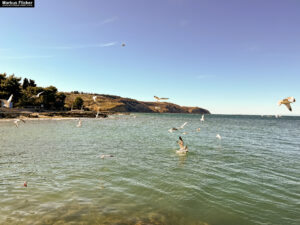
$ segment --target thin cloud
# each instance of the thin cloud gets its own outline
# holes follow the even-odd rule
[[[212,75],[200,75],[196,76],[196,79],[205,79],[213,77]]]
[[[100,48],[113,46],[117,44],[116,42],[109,42],[107,43],[98,44],[82,45],[65,46],[61,46],[45,47],[49,49],[68,50],[82,49],[91,48]]]
[[[15,59],[39,59],[48,58],[52,58],[55,56],[47,55],[25,55],[21,56],[6,56],[0,57],[0,59],[5,59],[3,60],[8,59],[6,60]]]
[[[115,17],[109,18],[106,19],[100,22],[99,24],[102,25],[110,23],[112,23],[118,20],[118,18],[116,15]]]

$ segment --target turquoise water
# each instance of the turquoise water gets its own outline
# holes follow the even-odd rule
[[[218,224],[223,225],[230,224],[300,224],[300,117],[291,117],[271,118],[256,116],[234,116],[206,115],[204,124],[200,122],[201,115],[171,114],[136,114],[136,119],[132,116],[118,116],[106,119],[84,119],[81,128],[76,128],[77,120],[58,120],[28,121],[17,129],[11,121],[0,121],[0,224],[163,224]],[[178,156],[175,151],[179,148],[176,142],[180,134],[189,148],[188,156]],[[168,129],[179,126],[185,122],[189,122],[181,132],[168,133]],[[100,159],[101,154],[111,154],[115,157]],[[216,138],[217,132],[222,136],[222,141]],[[29,183],[27,188],[23,186],[25,180]],[[195,131],[200,127],[200,132]]]

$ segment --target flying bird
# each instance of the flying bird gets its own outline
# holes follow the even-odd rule
[[[157,101],[164,100],[168,100],[170,98],[162,98],[155,96],[154,97]]]
[[[122,43],[122,47],[125,47],[127,45],[124,43]]]
[[[200,120],[202,122],[204,122],[204,114],[203,114]]]
[[[288,97],[284,99],[279,101],[278,103],[279,107],[282,103],[283,104],[290,110],[288,111],[292,111],[292,109],[290,103],[294,103],[296,101],[294,97]]]
[[[174,128],[169,129],[168,131],[171,133],[173,133],[173,131],[177,131],[179,129],[172,127]]]
[[[21,122],[21,120],[24,124],[25,122],[25,120],[21,119],[16,119],[15,118],[14,123],[17,128],[19,127],[19,122]]]
[[[8,100],[3,100],[5,99],[0,100],[4,103],[4,107],[9,108],[13,97],[13,93],[9,98]]]
[[[32,98],[39,98],[42,93],[43,95],[44,91],[41,91],[43,92],[40,92],[36,95],[32,96]]]
[[[219,133],[218,135],[217,133],[216,138],[218,138],[220,141],[222,138]]]
[[[183,129],[184,127],[187,123],[186,121],[185,123],[181,125],[178,129]]]
[[[93,101],[96,102],[97,96],[93,96]]]

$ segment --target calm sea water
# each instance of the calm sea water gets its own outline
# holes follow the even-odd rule
[[[237,224],[300,224],[300,117],[291,117],[271,118],[256,116],[231,116],[207,115],[204,123],[199,122],[201,115],[157,114],[136,114],[136,119],[132,116],[117,116],[107,119],[84,119],[81,128],[76,128],[77,120],[60,120],[28,121],[17,129],[11,121],[0,122],[0,224],[156,224],[179,225],[194,224],[228,225]],[[178,156],[175,151],[179,148],[176,142],[180,134],[183,138],[190,150],[187,156]],[[168,133],[169,128],[179,126],[185,122],[189,122],[181,132]],[[101,154],[111,154],[116,157],[101,159]],[[222,137],[221,141],[215,137],[218,132]],[[22,185],[25,180],[29,183],[27,188]],[[196,128],[201,128],[201,132],[196,132]]]

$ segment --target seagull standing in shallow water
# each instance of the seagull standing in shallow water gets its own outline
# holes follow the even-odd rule
[[[294,103],[296,101],[294,97],[288,97],[284,99],[279,101],[278,103],[279,107],[281,104],[285,104],[286,106],[289,110],[289,111],[293,111],[292,110],[290,103]]]

